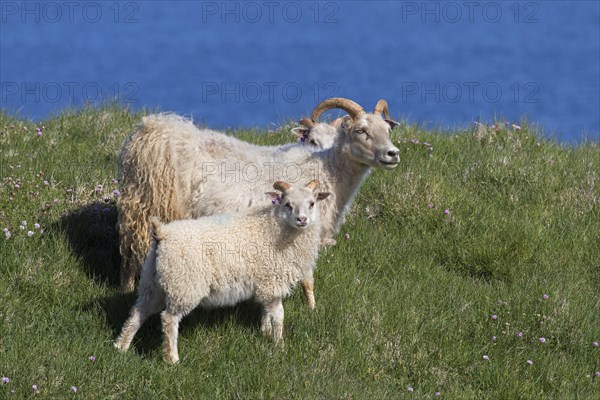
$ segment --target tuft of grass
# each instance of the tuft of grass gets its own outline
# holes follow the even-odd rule
[[[9,231],[0,235],[0,375],[10,380],[0,384],[2,398],[213,398],[433,398],[438,391],[443,398],[594,398],[600,390],[600,349],[592,344],[600,340],[600,145],[591,141],[569,148],[541,138],[538,129],[522,121],[520,129],[504,122],[451,132],[427,131],[406,123],[392,133],[401,151],[401,164],[393,171],[374,170],[359,194],[334,247],[321,254],[316,273],[317,310],[309,313],[299,290],[286,300],[285,349],[276,348],[258,332],[259,309],[252,301],[229,309],[197,310],[181,322],[180,365],[173,367],[162,362],[159,318],[151,318],[136,336],[132,351],[121,355],[111,346],[135,298],[117,292],[119,257],[116,224],[117,154],[122,141],[143,115],[112,105],[66,112],[37,124],[0,112],[0,227]],[[287,129],[280,132],[236,131],[234,135],[259,144],[279,144],[293,140]]]

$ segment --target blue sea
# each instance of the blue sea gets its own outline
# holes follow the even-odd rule
[[[2,109],[39,120],[61,112],[66,106],[101,103],[115,99],[135,109],[146,108],[177,112],[216,129],[244,127],[274,128],[309,114],[317,102],[332,96],[349,97],[370,110],[380,98],[386,98],[393,117],[429,127],[454,128],[501,119],[518,124],[524,118],[542,126],[546,135],[567,143],[580,143],[584,137],[600,141],[600,2],[596,1],[76,1],[0,1],[0,72]]]

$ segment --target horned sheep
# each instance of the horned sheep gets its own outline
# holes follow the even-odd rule
[[[272,337],[276,343],[282,339],[284,313],[282,298],[288,296],[294,285],[311,275],[317,259],[320,236],[319,207],[314,204],[328,197],[329,193],[316,191],[320,182],[314,180],[301,187],[294,187],[284,182],[275,182],[274,188],[282,192],[268,192],[276,205],[265,207],[257,212],[246,215],[219,215],[193,220],[182,220],[163,225],[155,217],[151,220],[155,239],[144,264],[138,291],[138,298],[115,344],[118,349],[125,351],[129,348],[134,335],[149,316],[161,311],[164,340],[164,355],[167,362],[176,363],[179,359],[177,347],[178,325],[181,319],[199,305],[206,307],[230,306],[254,297],[264,308],[261,325],[262,332]]]
[[[119,227],[121,235],[121,251],[123,258],[121,273],[122,291],[132,291],[136,274],[150,243],[147,218],[155,214],[165,222],[225,213],[242,213],[258,207],[264,191],[274,180],[293,178],[287,176],[286,169],[296,172],[295,181],[320,178],[323,189],[333,194],[334,201],[323,203],[321,213],[321,241],[331,245],[359,188],[373,167],[390,170],[399,164],[399,150],[390,141],[390,130],[398,123],[381,117],[382,112],[387,116],[387,104],[383,99],[378,103],[373,113],[368,113],[358,104],[348,99],[332,98],[322,102],[313,110],[311,121],[315,125],[322,112],[338,107],[348,113],[338,124],[335,142],[331,148],[312,152],[307,146],[269,147],[258,146],[211,131],[199,131],[190,121],[171,115],[153,115],[144,118],[139,128],[126,142],[120,156],[122,195],[119,204]],[[313,288],[314,282],[311,275],[303,284],[309,307],[314,308],[315,304]]]

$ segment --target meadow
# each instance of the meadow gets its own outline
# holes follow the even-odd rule
[[[321,254],[315,276],[317,309],[309,312],[299,288],[285,302],[285,347],[277,348],[259,333],[260,310],[252,301],[226,310],[198,310],[183,320],[180,330],[180,363],[173,367],[162,360],[160,321],[155,315],[141,328],[129,353],[121,354],[111,345],[126,318],[135,296],[118,293],[119,259],[115,204],[118,199],[117,153],[121,143],[143,114],[114,105],[67,111],[38,123],[0,112],[0,229],[0,355],[0,398],[171,399],[227,398],[412,399],[592,399],[600,394],[600,143],[586,141],[572,148],[541,137],[539,128],[525,121],[482,124],[449,132],[403,124],[393,131],[393,140],[401,150],[400,166],[391,171],[374,170],[362,188],[337,239],[337,245]],[[289,126],[276,133],[247,130],[231,132],[242,139],[266,145],[290,142]]]

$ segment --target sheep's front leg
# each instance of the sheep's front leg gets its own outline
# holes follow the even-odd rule
[[[163,329],[163,349],[165,360],[172,364],[176,364],[179,360],[177,347],[178,335],[178,326],[182,316],[179,314],[173,314],[166,310],[161,313]]]
[[[306,301],[308,305],[311,310],[315,309],[316,306],[314,294],[314,278],[312,274],[309,277],[304,280],[302,284]]]
[[[272,337],[276,344],[282,343],[284,315],[284,311],[281,298],[275,298],[274,300],[264,305],[263,315],[261,325],[261,331],[266,335]]]

